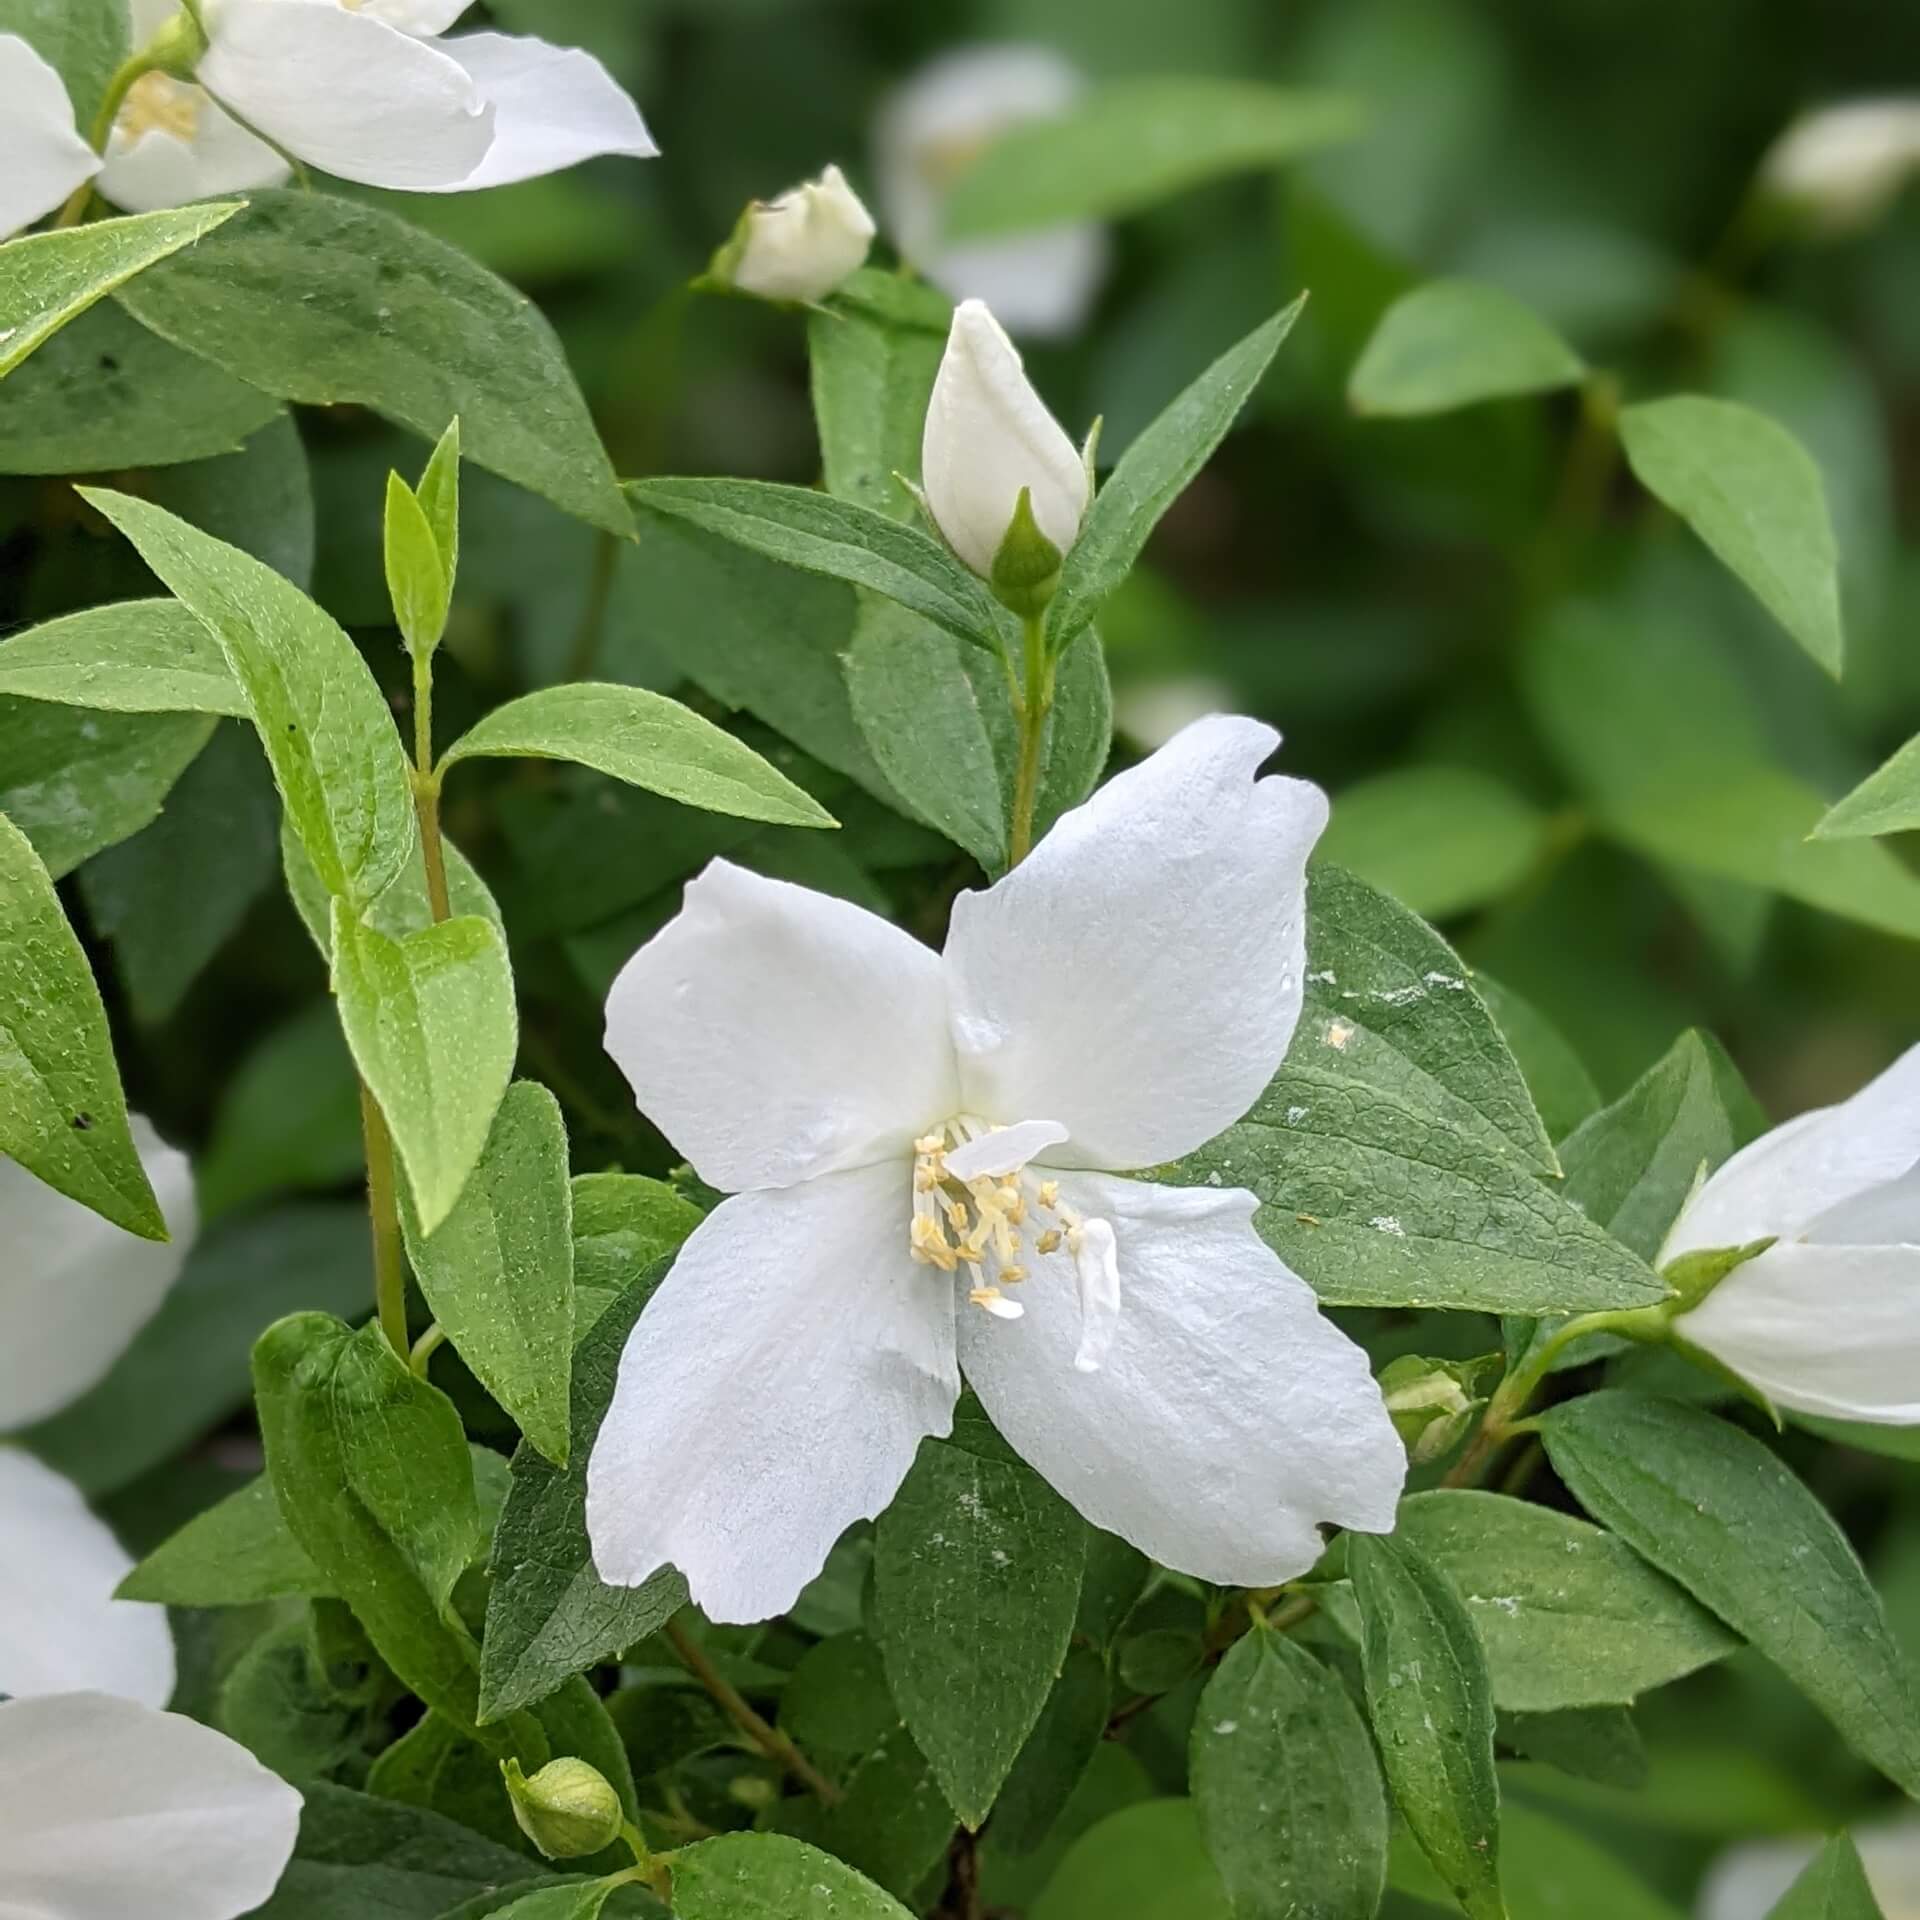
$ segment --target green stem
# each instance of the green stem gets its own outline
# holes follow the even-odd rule
[[[432,1355],[445,1343],[448,1337],[443,1327],[436,1321],[427,1328],[419,1338],[412,1343],[409,1355],[409,1364],[412,1372],[419,1378],[426,1379]]]
[[[838,1787],[822,1774],[786,1734],[762,1717],[717,1669],[700,1646],[676,1620],[667,1623],[664,1633],[677,1656],[751,1742],[810,1790],[824,1805],[836,1804],[842,1796]]]
[[[362,1080],[360,1093],[378,1320],[390,1344],[403,1362],[411,1361],[405,1297],[406,1272],[398,1209],[396,1167],[392,1140],[383,1114],[369,1087]]]
[[[1046,728],[1053,697],[1053,666],[1047,655],[1042,617],[1029,615],[1024,622],[1024,676],[1014,710],[1021,736],[1010,822],[1009,866],[1016,866],[1031,851]]]
[[[609,1876],[614,1884],[643,1884],[665,1903],[672,1897],[672,1881],[670,1871],[662,1858],[655,1855],[637,1825],[630,1821],[623,1821],[620,1837],[634,1855],[635,1865],[631,1868]]]
[[[415,758],[412,786],[431,913],[435,924],[451,919],[440,822],[440,776],[433,762],[433,688],[431,655],[413,659]]]

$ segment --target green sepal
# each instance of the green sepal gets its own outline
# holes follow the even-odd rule
[[[1729,1274],[1766,1251],[1776,1243],[1777,1236],[1768,1236],[1737,1247],[1699,1250],[1679,1256],[1660,1269],[1660,1276],[1668,1285],[1672,1296],[1667,1311],[1674,1317],[1696,1308]]]
[[[1000,602],[1024,619],[1035,619],[1044,613],[1057,590],[1064,555],[1042,532],[1033,513],[1030,488],[1021,488],[1013,515],[993,562],[990,584]]]

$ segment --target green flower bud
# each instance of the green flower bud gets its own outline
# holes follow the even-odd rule
[[[620,1837],[626,1817],[615,1789],[598,1770],[583,1760],[569,1757],[554,1760],[527,1779],[517,1760],[509,1759],[501,1765],[516,1821],[543,1856],[551,1860],[568,1860],[595,1854]]]
[[[1381,1372],[1378,1382],[1393,1425],[1406,1447],[1411,1465],[1424,1465],[1444,1454],[1465,1432],[1482,1400],[1473,1397],[1467,1389],[1480,1363],[1451,1363],[1410,1355],[1394,1360]]]

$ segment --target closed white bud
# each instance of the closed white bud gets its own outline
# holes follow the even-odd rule
[[[1920,169],[1920,95],[1849,102],[1801,117],[1778,139],[1763,161],[1760,177],[1763,187],[1779,198],[1791,202],[1832,231],[1863,226],[1883,212],[1912,173]]]
[[[983,302],[968,300],[957,309],[927,413],[922,457],[925,503],[944,538],[970,569],[990,581],[1024,491],[1028,494],[1032,523],[1063,556],[1077,538],[1091,495],[1086,463],[1025,376],[1020,354]]]
[[[798,186],[772,201],[751,203],[732,236],[714,259],[713,277],[745,293],[772,300],[809,303],[824,299],[865,263],[876,232],[874,220],[837,165],[829,165],[818,179]]]

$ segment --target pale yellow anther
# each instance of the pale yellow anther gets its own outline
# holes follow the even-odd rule
[[[144,73],[130,88],[116,124],[127,141],[136,141],[152,131],[167,134],[182,142],[191,142],[198,129],[202,96],[197,88],[161,72]]]
[[[998,1276],[999,1285],[1009,1285],[1024,1282],[1029,1276],[1026,1268],[1016,1264],[1002,1268]]]
[[[917,1156],[933,1156],[943,1153],[945,1146],[945,1138],[943,1134],[929,1134],[920,1137],[914,1141],[914,1150]]]
[[[1042,1255],[1049,1255],[1058,1250],[1062,1242],[1062,1232],[1058,1229],[1049,1229],[1038,1237],[1036,1244],[1037,1251]]]
[[[1077,1223],[1068,1228],[1066,1235],[1066,1242],[1069,1252],[1076,1256],[1081,1252],[1084,1244],[1084,1229]]]
[[[948,1200],[945,1204],[945,1211],[949,1223],[956,1231],[964,1234],[968,1227],[970,1216],[964,1204],[955,1200]]]
[[[1011,1320],[1023,1317],[1024,1309],[1016,1302],[1006,1299],[995,1286],[983,1286],[972,1289],[969,1296],[971,1303],[998,1318]]]
[[[914,1178],[914,1190],[919,1193],[930,1193],[938,1184],[938,1173],[931,1165],[921,1164],[916,1167]]]
[[[1049,1179],[1040,1185],[1038,1193],[1038,1203],[1044,1209],[1050,1211],[1057,1206],[1059,1194],[1058,1181]]]

